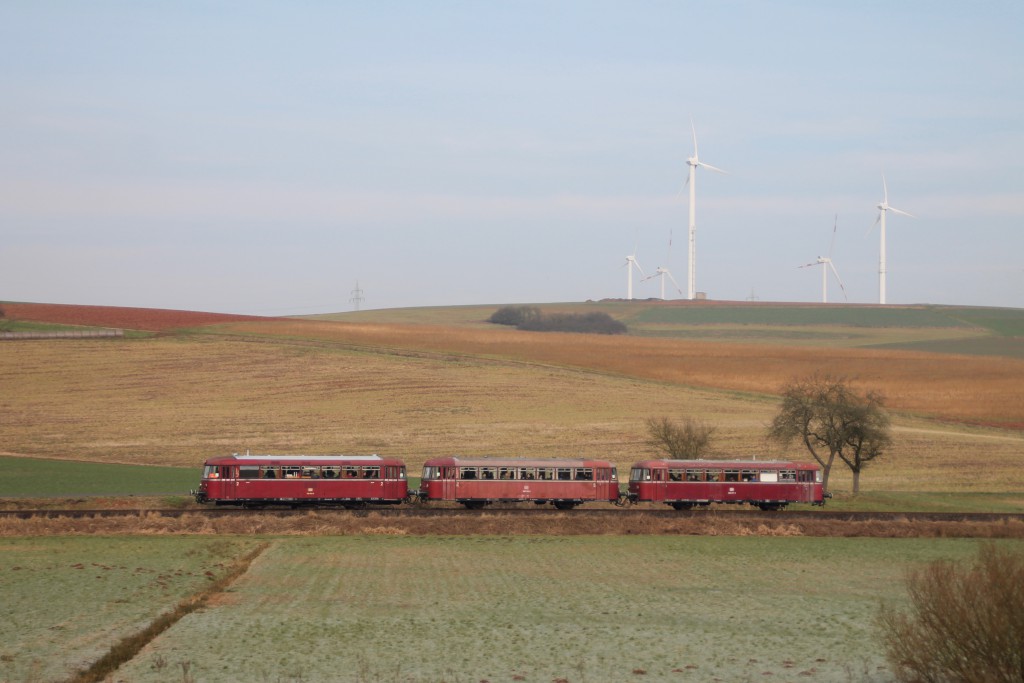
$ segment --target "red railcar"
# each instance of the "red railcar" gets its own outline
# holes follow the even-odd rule
[[[823,492],[821,470],[816,464],[786,461],[649,460],[636,463],[631,469],[627,495],[632,502],[663,502],[681,510],[713,503],[750,504],[765,510],[780,510],[790,503],[809,503],[813,505],[824,505],[826,496]]]
[[[206,460],[199,489],[193,492],[198,502],[249,507],[261,507],[269,505],[334,505],[356,507],[369,503],[380,504],[396,504],[404,501],[408,494],[405,464],[400,460],[380,457],[376,455],[360,456],[330,455],[236,455]]]
[[[532,502],[538,504],[552,503],[557,509],[570,509],[582,503],[593,501],[617,502],[620,495],[616,468],[609,461],[578,459],[506,459],[446,457],[431,459],[424,463],[419,494],[421,499],[427,501],[452,501],[460,503],[471,509],[478,509],[495,502]]]

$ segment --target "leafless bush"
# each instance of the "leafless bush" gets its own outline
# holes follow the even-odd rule
[[[907,584],[910,601],[910,610],[906,614],[888,605],[881,610],[879,618],[887,658],[901,681],[912,683],[997,683],[1024,680],[1024,556],[991,544],[981,547],[975,564],[967,566],[949,561],[937,561],[909,575]]]

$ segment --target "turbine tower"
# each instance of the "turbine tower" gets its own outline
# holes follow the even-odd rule
[[[689,267],[688,298],[692,301],[696,296],[695,259],[695,234],[696,230],[695,211],[695,201],[696,195],[695,190],[696,168],[703,167],[726,175],[727,172],[723,170],[702,162],[699,159],[695,127],[691,119],[691,126],[693,138],[693,156],[687,159],[689,169],[687,181],[689,188]]]
[[[897,214],[915,218],[912,214],[898,209],[889,205],[885,177],[883,172],[882,176],[883,184],[883,201],[876,206],[879,210],[879,214],[874,223],[880,225],[880,249],[879,272],[879,304],[886,304],[886,216],[887,212],[891,211]]]
[[[627,267],[627,300],[633,300],[633,270],[634,266],[642,275],[645,275],[644,271],[637,261],[634,249],[634,253],[626,257],[626,261],[623,267]]]
[[[837,215],[836,215],[833,232],[832,240],[827,257],[818,256],[816,261],[798,267],[803,268],[822,265],[822,303],[827,303],[827,283],[828,271],[831,270],[835,277],[846,299],[848,300],[843,283],[832,261],[831,257],[835,242],[837,223]]]

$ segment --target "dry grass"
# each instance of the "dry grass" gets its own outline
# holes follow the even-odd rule
[[[986,522],[938,522],[899,520],[889,522],[812,520],[738,519],[712,513],[674,518],[641,515],[590,517],[569,512],[523,518],[496,511],[442,518],[389,517],[371,513],[363,517],[344,512],[315,512],[297,517],[258,513],[249,515],[212,518],[201,514],[167,518],[152,514],[136,518],[75,519],[62,517],[51,519],[0,519],[0,537],[16,537],[62,535],[166,535],[170,534],[316,536],[358,535],[401,536],[521,536],[634,535],[866,537],[887,538],[1024,538],[1024,522],[1013,520]]]
[[[945,355],[914,352],[744,344],[596,335],[581,335],[419,325],[356,324],[308,321],[242,323],[233,328],[250,333],[321,339],[363,345],[489,356],[587,369],[676,384],[774,395],[791,377],[820,372],[849,377],[857,385],[882,391],[893,409],[962,422],[1024,429],[1024,361],[1002,358]]]
[[[0,407],[0,448],[11,454],[99,461],[196,467],[210,455],[231,452],[375,452],[404,458],[414,476],[426,458],[451,454],[510,456],[541,454],[556,456],[597,455],[614,461],[623,473],[632,463],[650,455],[644,424],[649,416],[696,417],[716,427],[711,456],[806,457],[797,447],[783,451],[764,441],[764,429],[777,407],[773,396],[693,387],[701,377],[724,386],[756,380],[771,384],[749,353],[758,347],[729,348],[702,344],[495,331],[455,332],[432,328],[285,322],[262,330],[301,335],[304,339],[236,337],[168,337],[112,343],[101,341],[32,342],[6,345],[0,360],[5,392]],[[896,418],[894,450],[864,473],[865,490],[976,491],[1018,491],[1024,488],[1024,473],[1019,466],[1024,437],[1017,432],[955,426],[901,415]],[[673,360],[662,373],[651,356],[629,357],[647,347],[679,354],[679,363],[695,368],[692,378],[676,368]],[[795,361],[768,366],[779,378],[799,367],[808,351],[782,350]],[[722,367],[745,360],[751,378],[735,377]],[[850,485],[844,472],[836,471],[831,482],[838,491]],[[647,367],[652,378],[625,376],[626,369]],[[1008,412],[1023,405],[1003,393]],[[893,362],[886,371],[898,373],[903,365]],[[997,396],[999,388],[979,381]]]

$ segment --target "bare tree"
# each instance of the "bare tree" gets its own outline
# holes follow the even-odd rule
[[[646,425],[649,437],[648,443],[657,448],[664,451],[673,459],[696,459],[702,457],[709,447],[714,428],[701,421],[689,417],[678,423],[667,417],[655,418],[648,418]]]
[[[826,375],[814,374],[807,377],[794,379],[782,389],[783,400],[779,411],[768,428],[768,438],[785,444],[799,439],[823,469],[823,488],[827,491],[831,469],[837,455],[850,468],[854,476],[853,493],[859,492],[860,473],[868,463],[883,454],[890,443],[888,415],[884,412],[882,396],[870,391],[862,396],[852,389],[846,379]]]

